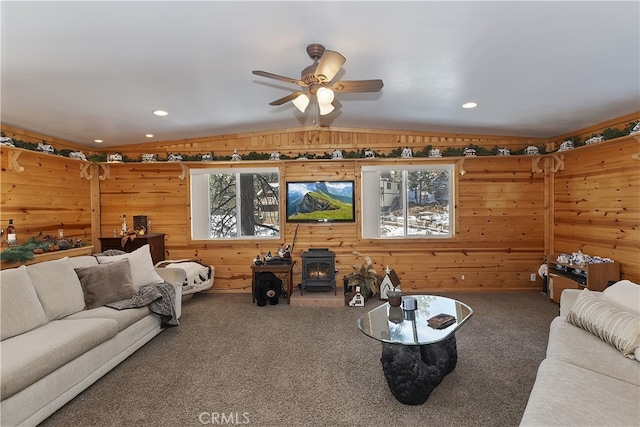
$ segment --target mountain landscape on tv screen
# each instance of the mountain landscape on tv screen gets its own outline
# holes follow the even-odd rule
[[[290,221],[315,221],[320,222],[343,221],[354,221],[353,204],[353,182],[348,182],[308,182],[288,183],[287,190],[287,219]]]

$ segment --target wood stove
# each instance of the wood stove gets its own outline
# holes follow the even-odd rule
[[[319,290],[333,289],[335,295],[336,293],[335,266],[335,253],[325,248],[311,248],[306,252],[302,252],[302,272],[301,295],[307,288]]]

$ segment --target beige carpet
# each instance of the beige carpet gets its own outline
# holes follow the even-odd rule
[[[258,308],[247,294],[198,294],[184,303],[181,325],[164,331],[92,386],[44,422],[42,426],[188,426],[245,424],[259,426],[517,426],[520,420],[538,367],[545,354],[549,323],[558,311],[558,306],[539,293],[443,294],[470,304],[475,314],[457,333],[459,358],[457,368],[437,387],[424,405],[408,406],[397,402],[388,389],[380,364],[381,344],[367,337],[357,329],[356,318],[382,302],[370,300],[365,307],[318,307],[277,305]]]

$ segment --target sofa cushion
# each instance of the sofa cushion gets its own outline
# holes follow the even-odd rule
[[[85,305],[84,297],[81,284],[68,257],[60,259],[31,265],[27,267],[27,271],[35,288],[48,320],[58,319],[84,309]]]
[[[640,285],[634,283],[628,280],[621,280],[610,286],[602,292],[602,296],[607,302],[627,311],[640,315]]]
[[[640,414],[640,387],[555,359],[544,359],[539,367],[534,386],[529,398],[520,426],[637,426]]]
[[[99,307],[109,303],[118,301],[130,298],[137,294],[137,290],[133,285],[129,263],[128,259],[123,259],[116,262],[75,269],[81,283],[85,302],[88,309]]]
[[[604,341],[585,330],[571,324],[561,317],[557,317],[552,321],[549,331],[549,336],[546,357],[559,359],[564,361],[635,385],[640,387],[640,363],[622,356],[618,350]]]
[[[47,318],[25,266],[19,266],[21,267],[4,270],[0,272],[0,314],[1,330],[0,335],[2,340],[21,334],[44,324],[47,323]]]
[[[54,320],[41,327],[20,335],[5,340],[0,343],[2,355],[2,380],[0,392],[3,400],[25,388],[103,342],[115,336],[118,331],[117,321],[100,318],[98,319],[68,320]]]
[[[97,258],[100,264],[112,263],[124,259],[128,259],[130,263],[133,283],[136,288],[149,284],[156,283],[163,283],[164,281],[157,273],[153,264],[150,252],[150,246],[147,244],[128,254],[109,256],[98,256]]]
[[[568,322],[590,332],[616,348],[626,357],[635,358],[635,350],[640,344],[640,316],[631,313],[620,309],[610,304],[603,299],[592,294],[589,290],[585,289],[578,298],[567,317]]]
[[[66,320],[72,320],[98,318],[103,318],[115,320],[118,324],[118,330],[122,331],[139,320],[150,314],[151,312],[148,306],[123,310],[118,310],[105,306],[85,310],[73,314],[64,318]]]

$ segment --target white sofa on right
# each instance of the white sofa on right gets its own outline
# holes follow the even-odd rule
[[[561,294],[560,313],[551,323],[546,357],[541,364],[520,425],[533,427],[552,426],[640,426],[640,285],[623,279],[601,292],[567,289]]]

